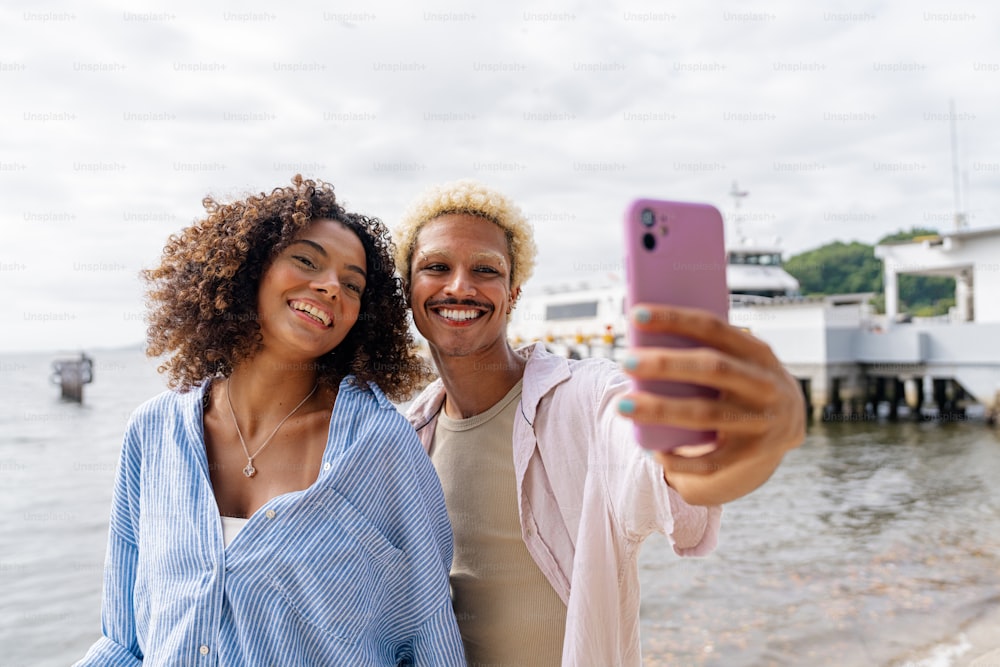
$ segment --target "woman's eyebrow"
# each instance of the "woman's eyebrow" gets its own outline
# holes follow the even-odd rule
[[[298,243],[306,244],[310,246],[325,257],[329,256],[323,247],[319,244],[313,241],[306,239],[295,239],[290,245],[300,244]]]

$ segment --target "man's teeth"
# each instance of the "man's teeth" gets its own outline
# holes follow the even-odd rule
[[[312,317],[326,326],[330,326],[330,320],[326,313],[315,307],[304,303],[296,303],[292,306],[297,310],[304,312]]]
[[[442,309],[439,312],[441,316],[447,319],[458,321],[466,321],[480,317],[482,313],[478,311],[466,310]]]

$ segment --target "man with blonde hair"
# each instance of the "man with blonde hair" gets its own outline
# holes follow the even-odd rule
[[[667,534],[677,555],[705,555],[715,548],[723,504],[749,493],[767,480],[788,451],[804,439],[805,407],[797,382],[784,370],[767,345],[707,312],[639,303],[630,316],[641,328],[698,339],[705,347],[685,349],[632,348],[621,367],[606,359],[569,360],[548,353],[540,343],[515,351],[506,340],[509,317],[534,266],[536,249],[528,222],[507,196],[476,182],[465,180],[433,187],[413,202],[396,231],[397,261],[418,331],[426,338],[440,377],[414,401],[408,415],[439,473],[455,535],[455,555],[451,576],[454,605],[470,665],[640,665],[638,555],[640,544],[653,530]],[[713,450],[648,456],[634,440],[633,422],[662,423],[719,433]],[[695,383],[719,389],[719,400],[668,398],[631,391],[628,376]]]

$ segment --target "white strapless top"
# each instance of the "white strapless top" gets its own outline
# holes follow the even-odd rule
[[[225,516],[221,516],[221,520],[224,540],[224,546],[228,546],[247,522],[249,519]]]

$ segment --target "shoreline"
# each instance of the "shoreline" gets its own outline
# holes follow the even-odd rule
[[[990,608],[981,616],[968,622],[959,632],[955,638],[947,642],[942,642],[921,651],[914,657],[897,664],[903,667],[1000,667],[1000,604]]]
[[[980,618],[970,623],[964,631],[966,637],[972,646],[956,663],[955,667],[1000,667],[1000,604],[996,604]]]

